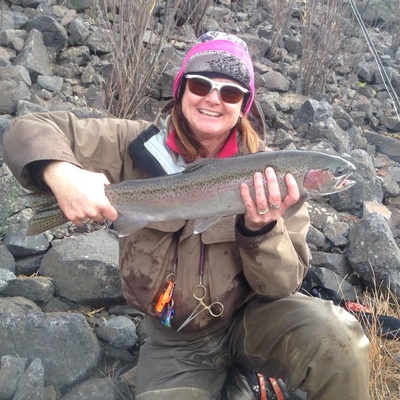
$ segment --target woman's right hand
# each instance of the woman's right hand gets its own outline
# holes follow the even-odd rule
[[[61,161],[54,161],[44,169],[42,177],[44,181],[52,191],[56,197],[59,205],[66,217],[76,225],[81,226],[90,219],[97,222],[102,223],[106,220],[115,221],[119,215],[116,210],[111,204],[105,194],[105,186],[110,184],[107,178],[104,174],[84,170],[70,163]]]

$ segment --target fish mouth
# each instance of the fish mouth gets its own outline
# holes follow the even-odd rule
[[[352,174],[352,172],[349,172],[333,178],[334,184],[334,193],[337,192],[351,188],[356,182],[356,181],[348,179]]]
[[[330,179],[327,180],[328,185],[325,186],[323,195],[328,195],[340,192],[348,189],[352,187],[357,181],[349,179],[353,173],[357,169],[352,163],[348,161],[343,159],[344,165],[337,166],[335,169],[331,169],[330,172],[331,174]]]
[[[334,192],[338,192],[349,189],[350,188],[356,183],[356,181],[349,179],[349,178],[356,169],[356,167],[350,162],[346,160],[342,160],[346,162],[346,165],[340,167],[336,169],[333,179],[334,187]]]

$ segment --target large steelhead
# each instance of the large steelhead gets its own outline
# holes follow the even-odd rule
[[[299,202],[288,210],[284,218],[295,213],[311,195],[327,195],[345,190],[355,183],[347,178],[355,169],[354,165],[340,157],[317,152],[296,150],[292,151],[263,152],[223,159],[203,159],[190,164],[183,172],[161,177],[139,180],[131,180],[116,184],[112,184],[106,187],[106,195],[120,215],[114,225],[120,236],[125,236],[134,232],[152,222],[194,219],[198,221],[194,232],[198,233],[205,230],[223,216],[242,214],[246,211],[239,190],[241,182],[247,183],[253,192],[253,176],[255,172],[263,172],[268,167],[272,167],[277,174],[282,198],[288,193],[284,178],[287,173],[291,173],[297,181],[301,195]],[[26,235],[36,234],[60,224],[58,219],[56,224],[48,228],[41,219],[40,224],[34,221],[40,219],[39,213],[31,219]]]

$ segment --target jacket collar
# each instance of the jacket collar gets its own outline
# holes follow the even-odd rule
[[[239,150],[237,139],[236,128],[230,135],[224,146],[215,158],[226,158],[231,157],[237,154]],[[166,145],[177,154],[181,155],[179,148],[177,144],[177,136],[174,128],[169,134],[166,140]]]

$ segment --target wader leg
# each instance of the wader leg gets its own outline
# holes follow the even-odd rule
[[[250,301],[243,309],[232,325],[229,333],[231,350],[236,362],[267,376],[283,378],[291,390],[299,388],[307,392],[309,400],[369,400],[369,367],[368,358],[369,342],[357,320],[342,308],[335,306],[331,302],[310,297],[298,293],[276,301],[268,302],[259,298]]]
[[[150,391],[141,394],[135,397],[136,400],[180,400],[178,399],[187,400],[215,400],[215,398],[211,398],[205,391],[199,389],[191,388],[174,388],[172,389],[165,389]]]
[[[186,333],[173,331],[147,316],[145,330],[148,335],[146,342],[141,347],[137,370],[136,387],[136,400],[173,400],[181,399],[200,400],[218,400],[227,375],[231,360],[226,349],[226,337],[228,326],[215,332],[210,329],[195,333]]]

